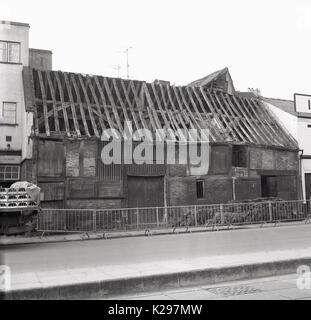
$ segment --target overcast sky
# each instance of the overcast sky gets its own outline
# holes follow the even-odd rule
[[[86,1],[52,0],[0,0],[0,19],[30,23],[30,47],[53,50],[53,69],[110,76],[117,76],[116,66],[121,65],[120,75],[126,78],[126,58],[122,51],[131,46],[129,52],[130,78],[149,81],[156,79],[168,80],[178,85],[186,84],[224,67],[228,67],[237,90],[246,91],[248,87],[259,88],[264,96],[277,98],[292,99],[295,92],[311,94],[311,0],[305,0],[195,0],[189,1],[159,0],[155,1],[141,0],[90,0]]]

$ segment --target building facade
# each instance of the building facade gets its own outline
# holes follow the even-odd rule
[[[32,159],[32,150],[31,129],[33,125],[33,113],[26,111],[23,79],[22,75],[23,67],[32,66],[40,68],[40,62],[44,68],[52,68],[51,61],[51,52],[42,50],[33,49],[29,49],[29,25],[24,23],[0,21],[0,129],[1,133],[0,138],[0,185],[7,187],[14,182],[22,179],[22,172],[21,168],[27,160]]]
[[[298,143],[276,119],[260,99],[240,96],[235,91],[232,79],[227,68],[185,86],[174,86],[164,81],[148,82],[57,71],[52,71],[51,51],[28,49],[28,25],[10,23],[8,29],[3,29],[0,35],[4,48],[8,48],[9,41],[19,44],[19,49],[6,49],[8,53],[2,53],[2,66],[0,97],[6,120],[1,123],[1,136],[15,136],[16,141],[9,148],[6,144],[2,149],[1,162],[7,172],[9,165],[18,167],[19,175],[0,181],[5,186],[19,179],[37,183],[41,189],[42,206],[60,208],[106,208],[167,206],[223,203],[263,197],[277,197],[285,199],[297,199],[299,180]],[[127,134],[121,137],[121,162],[108,164],[103,161],[103,149],[111,142],[101,139],[108,128],[124,134],[128,121],[132,124],[133,132],[148,129],[151,134],[151,149],[157,148],[155,141],[163,146],[163,158],[160,162],[152,153],[144,164],[128,163],[128,157],[133,158],[137,146],[146,141],[142,136],[133,141],[131,151],[126,152],[124,146],[130,140]],[[188,161],[194,152],[191,148],[195,141],[204,163],[199,166]],[[206,141],[201,132],[208,132],[208,149],[202,148]],[[21,52],[17,59],[13,53],[11,59],[7,58],[10,52]],[[11,115],[15,109],[16,116],[15,124]],[[157,136],[158,130],[164,130],[165,134]],[[197,137],[193,136],[193,129],[200,133]],[[186,147],[186,152],[181,152],[182,145]],[[142,153],[146,159],[146,150]],[[174,152],[169,152],[174,145]]]
[[[149,83],[139,81],[58,71],[45,71],[32,68],[23,68],[24,83],[32,84],[25,91],[26,109],[34,111],[33,144],[33,157],[27,180],[36,182],[42,190],[42,206],[51,207],[84,208],[141,207],[155,206],[223,203],[263,197],[277,197],[285,199],[298,199],[298,149],[296,141],[280,125],[260,100],[240,97],[220,90],[214,90],[200,86],[189,86],[179,87],[163,83]],[[155,138],[156,129],[164,129],[168,132],[177,132],[179,128],[189,133],[191,129],[201,130],[207,129],[209,133],[209,146],[206,166],[197,168],[186,161],[187,153],[181,155],[176,146],[176,163],[169,162],[167,155],[169,145],[173,143],[178,146],[180,141],[177,136],[163,137],[165,161],[159,164],[153,157],[145,164],[128,164],[122,147],[122,162],[118,164],[103,164],[102,151],[105,144],[101,138],[105,129],[112,128],[124,133],[126,121],[131,121],[134,131],[147,128]],[[191,141],[185,140],[186,147],[190,151]],[[200,136],[198,144],[202,143]]]
[[[311,195],[311,145],[310,141],[311,119],[311,96],[307,94],[302,94],[294,93],[294,100],[286,100],[266,98],[262,98],[266,105],[273,113],[280,123],[287,128],[291,135],[297,140],[299,148],[299,164],[300,184],[299,189],[301,190],[300,194],[300,198],[304,200],[310,199]]]

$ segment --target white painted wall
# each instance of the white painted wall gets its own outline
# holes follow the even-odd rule
[[[301,94],[294,94],[294,99],[296,108],[296,112],[303,113],[310,113],[311,116],[311,95]]]
[[[275,116],[280,122],[299,143],[298,134],[298,120],[297,116],[296,116],[284,111],[277,107],[269,103],[265,102],[265,103],[269,109]]]
[[[306,155],[311,155],[311,116],[310,114],[310,118],[298,118],[298,134],[299,148],[302,149],[303,149],[303,154]],[[307,126],[309,125],[310,127]]]
[[[7,143],[11,145],[10,150],[22,150],[22,156],[1,156],[0,163],[18,163],[27,157],[27,158],[31,158],[31,146],[28,142],[28,137],[30,134],[30,130],[32,123],[32,114],[27,114],[25,111],[24,92],[22,74],[23,66],[28,66],[29,58],[29,25],[21,24],[16,25],[8,23],[4,24],[0,22],[0,40],[17,42],[21,43],[20,64],[2,63],[0,62],[0,140],[0,150],[7,150]],[[11,126],[5,125],[5,122],[2,116],[2,109],[4,101],[17,103],[16,126]],[[6,136],[12,136],[12,142],[6,142],[5,140]]]

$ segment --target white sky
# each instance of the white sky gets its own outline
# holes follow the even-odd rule
[[[125,55],[119,52],[132,45],[129,57],[131,78],[149,81],[156,79],[168,80],[178,85],[186,84],[224,67],[228,67],[237,90],[243,91],[250,87],[259,88],[264,96],[278,98],[293,99],[293,93],[311,93],[311,0],[194,0],[190,1],[160,0],[153,1],[143,0],[90,0],[86,1],[74,0],[0,0],[0,20],[7,20],[30,23],[30,47],[53,50],[53,69],[110,76],[117,76],[117,72],[112,66],[121,65],[121,77],[126,77],[126,64]]]

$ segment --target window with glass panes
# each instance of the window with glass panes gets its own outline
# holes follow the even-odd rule
[[[20,174],[20,167],[18,166],[13,166],[1,165],[0,168],[0,181],[12,181],[19,180]]]
[[[1,41],[0,39],[0,62],[13,63],[20,63],[20,43],[15,42]]]
[[[2,111],[2,120],[6,123],[12,124],[16,124],[16,103],[14,102],[3,102]]]

